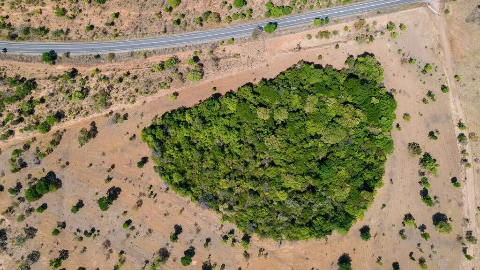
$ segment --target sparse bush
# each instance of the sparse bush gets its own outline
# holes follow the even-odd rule
[[[415,219],[411,213],[409,213],[404,215],[403,224],[404,226],[415,227],[416,227]]]
[[[407,122],[410,122],[411,118],[411,117],[408,113],[404,113],[403,115],[403,119]]]
[[[432,156],[428,153],[424,153],[423,157],[421,158],[419,163],[421,167],[425,169],[431,173],[435,175],[439,174],[438,173],[438,169],[436,169],[440,166]]]
[[[421,237],[427,241],[431,238],[430,237],[429,233],[423,232],[425,233],[421,233]]]
[[[408,143],[408,149],[409,153],[413,156],[420,155],[422,152],[422,150],[419,144],[414,142],[410,142],[412,143]]]

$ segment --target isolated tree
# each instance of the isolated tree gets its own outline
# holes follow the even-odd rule
[[[240,9],[244,7],[247,3],[246,0],[234,0],[233,2],[233,6],[238,9]]]
[[[264,31],[268,34],[273,34],[271,33],[275,32],[276,28],[277,28],[277,24],[272,22],[271,22],[266,25],[265,24]]]
[[[438,169],[436,169],[440,166],[432,156],[428,153],[424,153],[424,154],[420,160],[419,162],[420,166],[428,171],[433,174],[436,175],[438,174]]]
[[[352,269],[351,264],[351,259],[349,255],[345,253],[339,257],[337,264],[338,266],[338,270],[350,270]]]
[[[56,59],[57,59],[57,53],[53,50],[50,51],[42,53],[42,57],[41,57],[43,62],[51,64],[54,64]]]
[[[437,231],[444,234],[448,234],[451,233],[452,229],[452,227],[447,216],[445,214],[438,212],[432,216],[432,220],[435,227]]]
[[[167,0],[168,4],[173,8],[175,8],[180,5],[181,1],[182,0]]]
[[[370,229],[371,228],[367,225],[366,225],[361,228],[360,228],[359,232],[360,230],[360,235],[362,240],[367,241],[371,238]]]

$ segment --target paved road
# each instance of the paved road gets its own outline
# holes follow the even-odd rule
[[[255,28],[264,26],[269,22],[277,22],[278,29],[312,23],[315,18],[329,17],[331,19],[345,16],[361,14],[367,12],[414,3],[427,2],[424,0],[374,0],[367,2],[363,2],[305,13],[262,22],[223,28],[188,33],[175,35],[144,39],[120,41],[84,43],[80,42],[76,43],[32,43],[10,42],[0,42],[0,48],[7,48],[8,53],[27,54],[40,54],[47,51],[54,50],[58,53],[84,54],[95,53],[118,52],[164,48],[203,43],[218,40],[225,40],[232,37],[239,37],[250,36]]]

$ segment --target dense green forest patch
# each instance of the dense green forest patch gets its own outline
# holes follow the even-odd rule
[[[180,108],[164,114],[142,132],[142,140],[152,148],[156,169],[164,181],[173,187],[176,192],[221,213],[224,219],[236,223],[242,230],[277,239],[305,239],[329,235],[334,230],[344,232],[349,229],[354,221],[361,217],[374,198],[376,188],[381,187],[386,156],[394,150],[390,133],[395,115],[396,101],[380,84],[383,80],[383,70],[373,55],[365,55],[355,58],[349,57],[346,62],[348,68],[341,70],[301,62],[270,80],[262,80],[256,85],[246,85],[221,97],[215,95],[191,108]]]

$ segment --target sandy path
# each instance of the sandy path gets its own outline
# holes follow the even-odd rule
[[[455,74],[454,69],[453,58],[447,34],[447,24],[443,15],[437,17],[436,21],[438,26],[440,42],[443,53],[443,57],[442,61],[447,81],[450,91],[450,95],[452,115],[452,120],[455,126],[460,120],[465,121],[466,118],[461,107],[458,91],[454,78]],[[462,189],[465,205],[463,208],[465,217],[470,221],[467,224],[467,230],[471,230],[474,236],[477,236],[475,185],[474,178],[474,169],[465,167],[461,174],[465,177],[465,184]],[[464,263],[464,269],[474,269],[474,262],[466,260]],[[476,257],[474,253],[475,249],[474,244],[467,244],[470,256]],[[473,153],[469,142],[462,147],[469,153]],[[456,134],[460,133],[458,129],[455,129]],[[458,145],[460,153],[462,146]]]

